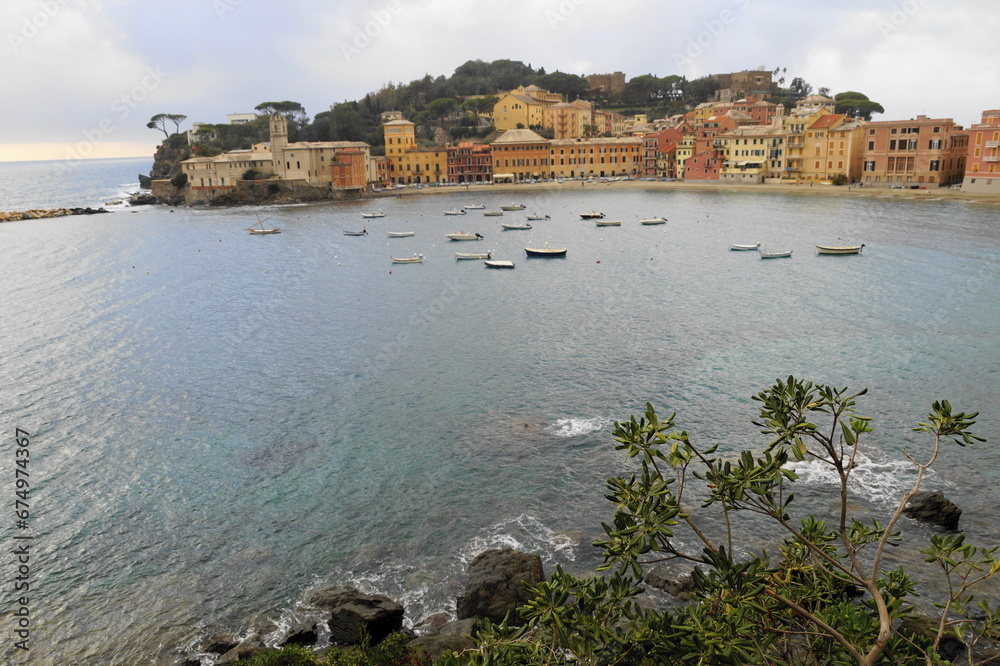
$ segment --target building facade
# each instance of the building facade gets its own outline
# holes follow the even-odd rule
[[[1000,193],[1000,134],[1000,109],[983,111],[981,123],[972,125],[968,131],[968,149],[962,190],[978,193]]]
[[[965,169],[969,135],[950,119],[931,119],[919,114],[915,119],[892,121],[869,122],[864,133],[864,154],[861,181],[867,185],[912,184],[942,186],[961,182]]]
[[[487,144],[475,144],[471,142],[462,142],[455,146],[447,147],[448,158],[447,159],[448,181],[458,183],[487,183],[492,181],[492,147]]]

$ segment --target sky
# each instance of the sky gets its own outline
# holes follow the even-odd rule
[[[223,123],[228,113],[251,112],[260,102],[290,100],[301,103],[310,116],[393,83],[406,83],[426,75],[447,76],[467,60],[519,60],[535,67],[581,75],[622,71],[628,79],[641,74],[699,76],[758,68],[782,70],[786,83],[799,76],[815,88],[862,91],[886,109],[874,120],[902,120],[920,115],[952,119],[966,127],[980,120],[982,111],[1000,107],[1000,17],[996,0],[838,0],[832,3],[797,0],[438,0],[171,0],[4,0],[0,5],[0,79],[5,85],[0,114],[0,161],[150,156],[164,135],[145,126],[155,113],[185,114],[184,131],[193,122]]]

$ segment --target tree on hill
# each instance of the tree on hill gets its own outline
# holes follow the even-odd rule
[[[556,71],[550,74],[539,75],[533,79],[532,83],[548,91],[561,94],[569,101],[587,97],[590,91],[590,85],[585,77]]]
[[[967,544],[963,534],[934,534],[921,554],[942,573],[941,614],[926,632],[914,618],[912,601],[919,586],[902,567],[884,567],[888,550],[899,543],[902,513],[947,445],[964,447],[984,440],[970,432],[978,413],[955,412],[947,401],[934,402],[926,421],[912,428],[929,439],[919,452],[902,451],[914,467],[913,485],[883,519],[855,515],[859,510],[851,494],[872,419],[856,412],[856,400],[864,394],[789,378],[752,397],[760,404],[755,425],[767,442],[759,452],[722,453],[675,426],[675,415],[662,419],[648,402],[643,416],[614,424],[615,446],[634,467],[629,474],[607,479],[605,495],[615,506],[614,515],[603,527],[606,537],[593,544],[603,550],[605,576],[580,579],[556,567],[549,580],[528,588],[534,597],[517,610],[524,624],[482,622],[473,638],[478,647],[437,660],[438,666],[575,663],[685,666],[689,664],[855,664],[862,666],[898,664],[943,665],[944,639],[958,641],[967,663],[975,663],[976,642],[987,641],[1000,630],[1000,602],[974,599],[975,587],[1000,571],[997,548]],[[660,611],[637,601],[652,566],[667,561],[693,564],[691,604]],[[824,467],[836,481],[828,520],[796,512],[794,461]],[[784,537],[770,554],[740,542],[740,534],[765,534],[773,530]]]
[[[712,98],[715,93],[720,87],[719,81],[711,76],[706,76],[683,83],[682,86],[685,102],[692,106],[705,102]]]
[[[431,102],[426,105],[426,111],[440,121],[458,108],[458,102],[453,98],[444,97],[446,98],[439,98]]]
[[[169,139],[171,135],[166,128],[168,122],[174,125],[174,133],[179,133],[179,126],[187,117],[186,115],[161,113],[153,116],[147,124],[147,128],[153,129],[157,129],[164,132],[165,138]]]
[[[789,89],[792,93],[800,98],[808,96],[814,88],[801,77],[795,77],[791,82]]]
[[[461,108],[466,111],[472,113],[492,117],[493,110],[499,99],[496,95],[488,95],[486,96],[473,98],[466,100],[462,103]]]
[[[852,118],[862,118],[866,120],[870,120],[873,113],[884,113],[884,108],[878,103],[871,100],[865,95],[861,93],[853,91],[840,92],[835,96],[836,108],[836,113],[842,113]]]

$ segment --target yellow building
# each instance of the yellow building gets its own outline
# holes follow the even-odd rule
[[[608,138],[552,140],[549,144],[550,156],[550,177],[556,178],[633,176],[640,175],[643,165],[644,139],[636,137],[608,137]]]
[[[586,127],[592,124],[592,113],[591,109],[580,104],[559,102],[543,109],[543,127],[554,131],[554,139],[571,139],[584,137]]]
[[[248,170],[254,169],[263,174],[268,175],[273,173],[273,161],[269,143],[255,144],[251,150],[238,150],[212,157],[196,157],[185,160],[180,164],[181,171],[187,175],[189,186],[196,188],[234,188],[236,181],[241,179]]]
[[[736,184],[759,184],[768,178],[780,178],[785,169],[785,130],[778,126],[762,125],[740,126],[716,136],[716,142],[724,159],[719,179],[721,183]]]
[[[522,86],[500,95],[493,111],[493,121],[496,128],[502,131],[521,128],[541,127],[545,124],[544,112],[545,108],[553,105],[562,102],[562,95],[549,92],[535,85],[531,85],[526,87]]]
[[[824,114],[806,127],[803,136],[800,177],[804,181],[828,182],[839,174],[843,174],[850,181],[860,180],[862,172],[864,154],[863,145],[865,122],[849,118],[843,114]]]
[[[390,162],[390,181],[399,184],[415,184],[445,182],[447,178],[447,149],[443,147],[439,148],[419,148],[416,141],[414,123],[406,120],[394,120],[383,124],[386,155]]]

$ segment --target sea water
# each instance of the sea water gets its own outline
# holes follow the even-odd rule
[[[626,189],[604,184],[552,190],[540,185],[493,193],[443,188],[440,194],[350,203],[226,209],[120,208],[112,214],[0,223],[0,269],[3,275],[0,388],[4,467],[3,502],[14,506],[15,427],[30,432],[30,519],[22,530],[10,511],[2,526],[5,550],[17,536],[32,535],[30,663],[145,663],[193,645],[206,634],[295,620],[298,602],[316,585],[350,584],[400,600],[409,626],[436,612],[453,612],[468,561],[486,548],[508,547],[541,553],[545,565],[587,575],[602,561],[592,544],[614,510],[603,497],[604,478],[631,470],[613,446],[613,423],[641,413],[648,400],[702,446],[719,444],[722,456],[763,445],[750,396],[788,375],[871,391],[858,402],[875,427],[855,476],[856,511],[883,515],[916,478],[900,449],[926,456],[928,439],[910,430],[943,397],[960,410],[983,412],[975,429],[991,441],[975,447],[949,447],[924,486],[942,490],[964,509],[962,527],[974,542],[997,543],[998,350],[1000,232],[992,205],[927,197],[912,200],[727,191]],[[93,204],[130,189],[128,174],[146,169],[130,164],[93,166],[92,182],[56,195],[4,191],[5,209]],[[835,486],[822,466],[802,463],[796,496],[803,511],[830,512]],[[514,199],[528,208],[501,217],[444,216],[443,211],[477,202],[493,211]],[[517,264],[513,271],[486,270],[479,261],[456,261],[455,252],[486,251]],[[729,252],[730,243],[759,243],[771,249],[793,249],[793,258],[763,261],[753,252]],[[771,545],[780,536],[751,524],[739,533],[747,548]],[[498,223],[536,212],[551,215],[528,231],[503,231]],[[815,244],[866,244],[859,256],[817,256]],[[524,246],[567,247],[565,259],[526,259]],[[930,530],[905,520],[909,551],[925,542]],[[35,178],[37,166],[4,166],[10,183]],[[13,645],[9,612],[4,626],[4,659],[25,662]],[[594,209],[623,224],[600,228],[578,216]],[[282,234],[253,237],[245,230],[262,218]],[[446,232],[480,232],[482,242],[448,242]],[[393,265],[391,256],[425,255],[422,265]],[[639,219],[666,215],[667,225],[641,226]],[[373,207],[387,212],[385,219],[361,219]],[[385,231],[415,231],[411,238],[387,238]],[[368,236],[343,235],[365,226]]]

